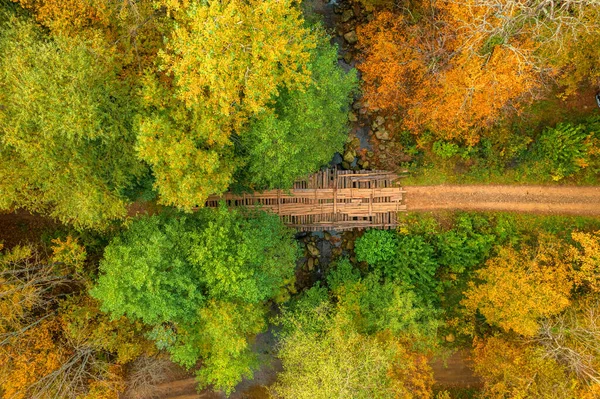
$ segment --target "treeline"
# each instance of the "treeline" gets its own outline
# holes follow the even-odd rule
[[[4,398],[115,398],[124,392],[151,392],[152,382],[170,371],[166,358],[197,374],[198,388],[212,387],[230,394],[243,377],[250,378],[260,365],[260,355],[251,347],[255,337],[274,323],[283,370],[269,391],[274,398],[451,398],[450,393],[435,385],[429,359],[471,346],[475,372],[485,382],[477,398],[595,398],[600,386],[600,345],[598,326],[600,226],[598,220],[466,213],[404,216],[397,231],[368,230],[359,236],[324,269],[324,278],[296,294],[295,273],[297,261],[303,256],[291,230],[287,229],[276,216],[261,212],[242,213],[221,208],[189,214],[173,212],[137,218],[120,231],[100,236],[64,231],[40,243],[4,249],[0,256],[0,392]]]
[[[294,180],[328,163],[335,151],[340,151],[346,139],[347,110],[357,83],[356,74],[343,72],[337,65],[337,53],[321,26],[308,24],[294,1],[204,2],[152,1],[20,1],[18,5],[2,0],[0,30],[0,209],[24,208],[49,215],[82,228],[104,228],[110,221],[124,218],[129,203],[141,196],[184,210],[203,205],[208,195],[223,193],[231,187],[239,189],[289,188]]]
[[[550,182],[566,179],[575,183],[596,184],[600,167],[598,152],[600,144],[594,95],[600,90],[598,83],[600,72],[596,48],[600,42],[599,9],[597,1],[488,1],[484,0],[454,1],[402,1],[360,0],[367,16],[357,23],[357,48],[361,61],[356,66],[361,72],[363,95],[360,105],[374,117],[385,118],[385,129],[391,141],[384,140],[383,163],[388,167],[408,167],[424,182]],[[540,168],[537,162],[552,162],[552,167]]]

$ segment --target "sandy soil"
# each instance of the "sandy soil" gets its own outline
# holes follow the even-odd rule
[[[413,186],[403,187],[406,191],[405,203],[408,211],[427,211],[451,209],[456,210],[505,211],[550,214],[600,216],[600,187],[550,186],[529,186],[467,185],[456,186],[448,185],[441,185],[437,186]]]

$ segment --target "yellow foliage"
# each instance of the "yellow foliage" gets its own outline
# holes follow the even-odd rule
[[[47,319],[26,331],[18,337],[10,340],[8,344],[0,346],[0,385],[1,390],[6,398],[19,399],[27,398],[27,390],[31,385],[42,377],[59,368],[64,359],[68,355],[56,340],[55,335],[59,325],[57,319]]]
[[[87,255],[85,248],[77,242],[79,241],[68,235],[64,241],[59,238],[52,239],[53,246],[52,247],[53,254],[51,258],[53,262],[62,263],[73,268],[78,271],[82,271]]]
[[[191,4],[178,22],[165,51],[161,53],[162,64],[165,71],[174,78],[177,96],[188,108],[202,107],[202,119],[208,118],[214,126],[207,137],[209,144],[224,144],[228,142],[230,131],[221,129],[229,127],[238,128],[248,117],[267,110],[268,103],[277,96],[279,88],[302,89],[309,83],[309,73],[307,66],[310,59],[310,51],[316,47],[317,38],[303,23],[301,12],[290,0],[254,0],[248,1],[221,0],[209,2],[207,6],[200,3]]]
[[[555,237],[542,237],[538,248],[523,247],[518,250],[511,247],[500,248],[496,257],[489,260],[484,268],[477,272],[477,277],[482,280],[481,284],[471,283],[462,303],[473,314],[477,309],[490,324],[494,324],[507,331],[512,331],[525,336],[534,336],[538,330],[538,319],[558,314],[570,305],[570,294],[573,286],[568,251]]]
[[[573,273],[573,278],[576,285],[585,287],[595,293],[600,293],[600,230],[593,233],[573,232],[571,235],[574,241],[578,244],[580,248],[572,246],[572,255],[575,262],[575,269]]]
[[[498,337],[491,337],[484,340],[475,339],[474,344],[473,356],[475,372],[484,379],[483,397],[489,399],[529,399],[533,398],[542,399],[576,399],[574,388],[578,385],[566,372],[562,366],[552,359],[544,356],[540,348],[521,343],[511,342]]]

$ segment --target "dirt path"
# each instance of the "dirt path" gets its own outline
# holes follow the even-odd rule
[[[441,185],[437,186],[405,186],[406,194],[405,201],[408,211],[459,210],[496,211],[528,212],[529,213],[600,216],[600,187],[552,186],[532,186],[462,185],[458,186],[448,185]]]

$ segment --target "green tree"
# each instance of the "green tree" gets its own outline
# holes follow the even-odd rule
[[[274,98],[274,112],[268,111],[261,113],[251,122],[247,132],[243,133],[240,138],[240,150],[247,163],[241,170],[241,180],[259,188],[287,188],[292,186],[295,180],[316,170],[330,161],[334,152],[341,151],[346,138],[347,116],[351,94],[355,91],[357,81],[355,72],[345,73],[337,64],[337,51],[335,46],[331,46],[327,37],[321,36],[318,40],[318,47],[313,51],[308,68],[312,80],[305,90],[294,90],[282,89],[278,96]]]
[[[534,146],[533,156],[534,162],[533,172],[540,174],[542,179],[553,178],[551,179],[557,181],[572,175],[587,167],[592,167],[594,173],[600,170],[598,162],[598,153],[600,153],[600,121],[597,117],[584,123],[576,125],[568,123],[560,123],[556,127],[545,129]]]
[[[297,249],[291,233],[276,216],[261,212],[243,215],[238,211],[229,211],[223,207],[217,210],[204,209],[192,215],[165,215],[146,217],[135,220],[129,228],[109,244],[100,265],[101,276],[90,294],[102,301],[102,309],[115,317],[126,315],[154,326],[153,337],[159,346],[168,350],[173,360],[187,367],[194,366],[199,359],[203,360],[204,368],[197,373],[201,387],[210,384],[229,392],[244,375],[249,375],[256,360],[249,350],[249,338],[265,328],[265,312],[262,306],[265,301],[274,297],[294,272]]]
[[[438,265],[435,256],[434,248],[421,235],[400,235],[393,231],[381,230],[369,230],[356,241],[355,249],[358,261],[366,261],[373,269],[381,272],[384,277],[396,281],[400,281],[415,288],[416,292],[424,299],[428,301],[436,301],[437,282],[434,278]]]
[[[423,356],[414,353],[393,336],[388,327],[389,323],[379,331],[361,331],[360,315],[353,312],[373,310],[368,306],[357,305],[346,301],[335,303],[328,298],[327,291],[319,287],[313,287],[291,307],[285,310],[280,320],[283,327],[279,354],[284,370],[278,376],[278,380],[271,390],[276,398],[402,398],[431,398],[432,374]],[[407,313],[404,320],[412,318],[415,314]],[[348,275],[346,269],[338,272]],[[362,291],[358,295],[363,297],[366,292]],[[390,311],[389,307],[379,313]],[[347,287],[351,292],[354,287]]]
[[[128,200],[121,194],[143,171],[142,165],[137,161],[134,150],[135,137],[132,128],[133,107],[125,86],[118,80],[111,60],[94,54],[88,43],[59,37],[50,40],[30,21],[2,11],[0,33],[0,121],[0,209],[19,207],[45,213],[78,227],[103,227],[107,221],[124,217]]]

